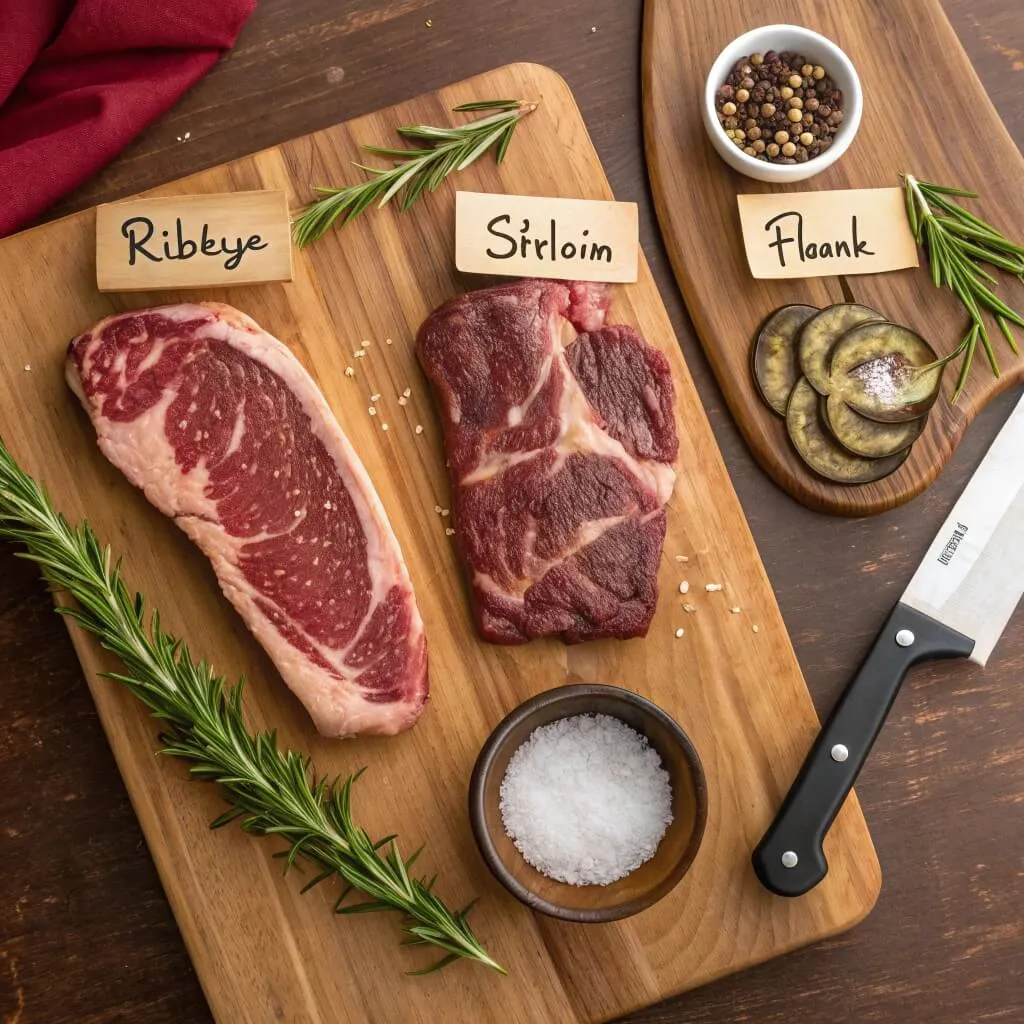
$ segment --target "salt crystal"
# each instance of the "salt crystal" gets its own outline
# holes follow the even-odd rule
[[[681,581],[678,588],[680,594],[684,594],[688,593],[689,587],[689,583],[686,581]]]
[[[675,630],[675,638],[681,638],[684,636],[685,632],[684,628],[680,627]]]
[[[381,426],[382,431],[388,431],[390,426],[386,423],[382,423]]]
[[[723,590],[723,585],[719,583],[706,583],[705,586],[705,592],[717,592]]]
[[[677,562],[688,562],[689,560],[688,556],[678,554],[674,556]]]
[[[442,506],[438,504],[434,506],[434,511],[436,514],[440,514],[442,510]]]
[[[672,819],[672,794],[669,776],[647,739],[620,720],[609,715],[575,715],[537,728],[513,754],[500,787],[500,810],[505,829],[526,861],[548,877],[573,885],[607,885],[631,873],[654,855]]]
[[[371,344],[371,340],[365,339],[361,341],[361,347],[364,349],[369,348]]]
[[[735,606],[730,608],[730,612],[733,614],[738,614],[742,611],[741,610],[739,606]]]
[[[350,365],[346,367],[344,372],[346,377],[354,377],[355,373],[354,368]]]
[[[415,427],[415,433],[418,435],[423,433],[423,429],[424,429],[422,425],[417,424]]]
[[[752,631],[755,633],[759,633],[760,629],[759,625],[755,624],[752,627]]]
[[[403,406],[407,405],[408,399],[404,396],[399,396],[398,401],[398,405]]]
[[[450,536],[454,535],[455,531],[454,529],[449,527],[445,529],[445,534],[446,536]]]
[[[354,352],[354,358],[364,358],[366,354],[365,351],[361,349]]]
[[[30,364],[25,364],[24,367],[24,371],[27,372],[31,372],[32,368]]]
[[[392,339],[388,336],[385,340],[385,344],[388,345],[392,345],[393,343]]]
[[[380,400],[381,396],[380,392],[370,395],[370,401],[374,403]]]
[[[450,516],[450,510],[446,508],[442,508],[440,511],[440,515],[444,518]]]
[[[369,415],[374,416],[376,415],[376,408],[372,405],[368,407],[368,411]]]
[[[411,388],[406,387],[402,393],[402,397],[409,398],[411,395]]]
[[[896,353],[886,355],[869,360],[850,371],[849,375],[859,380],[865,393],[885,403],[893,403],[899,398],[902,387],[913,374],[913,369],[904,357]]]

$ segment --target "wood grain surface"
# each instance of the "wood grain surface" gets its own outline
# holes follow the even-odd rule
[[[756,280],[751,277],[743,247],[736,205],[736,194],[894,186],[905,171],[926,180],[980,191],[980,199],[967,205],[1015,239],[1024,238],[1024,160],[984,91],[937,0],[863,0],[825,5],[808,0],[725,0],[716,4],[646,0],[643,59],[645,145],[654,201],[666,246],[690,314],[732,413],[759,463],[796,499],[820,511],[853,516],[878,513],[909,500],[928,486],[947,463],[969,424],[991,399],[1024,379],[1024,358],[1015,357],[993,323],[989,322],[1003,375],[994,377],[979,346],[965,393],[953,404],[957,364],[943,375],[942,394],[909,458],[893,473],[871,484],[847,485],[830,482],[810,471],[789,442],[784,422],[762,403],[750,375],[750,346],[759,326],[774,308],[794,302],[822,306],[846,300],[863,303],[922,334],[941,355],[954,349],[963,335],[968,319],[953,294],[933,288],[928,265],[890,273],[808,279]],[[713,150],[702,125],[699,100],[712,59],[736,36],[756,26],[785,22],[808,26],[840,44],[856,67],[864,89],[864,116],[851,148],[830,168],[808,180],[785,186],[760,184],[728,168]],[[1024,309],[1024,283],[1005,274],[998,292],[1013,308]]]
[[[342,12],[330,0],[263,0],[235,48],[197,88],[54,214],[110,200],[394,102],[510,60],[531,58],[555,66],[571,83],[617,198],[639,201],[644,249],[768,570],[819,711],[830,707],[1010,406],[1007,394],[979,416],[941,477],[920,499],[883,516],[858,521],[824,518],[796,504],[765,477],[738,433],[674,287],[647,193],[640,130],[640,4],[611,0],[524,0],[516,5],[443,2],[351,0]],[[858,786],[886,874],[882,898],[865,922],[848,933],[628,1017],[630,1024],[777,1024],[889,1022],[941,1024],[1024,1020],[1024,932],[1020,916],[1024,721],[1019,681],[1024,673],[1024,634],[1013,624],[985,670],[950,664],[920,667],[910,678]],[[33,567],[6,550],[0,557],[0,829],[0,1019],[6,1024],[203,1024],[211,1018],[67,636]],[[1017,142],[1024,140],[1024,29],[1016,0],[947,0],[946,8],[989,93]]]
[[[275,868],[272,845],[231,830],[209,831],[219,801],[215,790],[190,784],[184,765],[153,759],[155,725],[137,700],[97,674],[115,664],[75,626],[71,632],[106,731],[217,1021],[472,1021],[605,1020],[852,926],[870,912],[881,884],[877,863],[856,799],[849,801],[828,836],[829,878],[804,900],[788,901],[766,893],[748,861],[816,731],[817,720],[771,590],[654,283],[642,261],[637,284],[615,290],[608,321],[629,323],[666,354],[672,367],[681,447],[659,578],[662,596],[647,639],[566,646],[553,640],[505,649],[476,639],[446,520],[434,508],[451,505],[439,427],[414,351],[414,331],[434,307],[476,283],[454,272],[454,188],[451,182],[406,214],[389,206],[295,254],[293,281],[208,291],[205,298],[234,303],[286,343],[315,378],[376,485],[403,549],[425,622],[433,684],[429,711],[414,729],[395,739],[322,740],[222,596],[202,555],[105,460],[62,375],[66,339],[113,311],[193,298],[194,292],[99,293],[92,284],[95,210],[39,227],[0,243],[0,347],[12,361],[0,384],[0,435],[25,469],[45,482],[55,503],[73,522],[84,518],[124,559],[126,577],[161,613],[162,623],[228,676],[245,673],[251,723],[280,730],[283,743],[311,754],[319,772],[332,777],[370,766],[355,796],[356,813],[373,836],[397,832],[408,849],[427,843],[422,870],[440,875],[438,890],[458,907],[480,894],[473,924],[512,980],[466,966],[422,980],[401,974],[391,917],[335,919],[327,885],[306,896]],[[473,844],[465,811],[471,766],[490,730],[522,700],[558,684],[591,681],[627,686],[655,700],[689,732],[706,768],[709,810],[703,843],[685,880],[651,910],[614,925],[574,926],[531,915],[490,877]],[[480,162],[462,174],[460,185],[480,191],[611,199],[611,192],[570,91],[555,72],[520,63],[162,187],[160,196],[284,188],[292,208],[300,206],[306,181],[340,180],[361,146],[385,140],[397,124],[444,122],[447,110],[481,96],[524,96],[540,105],[517,132],[515,159]],[[694,614],[684,610],[678,584],[691,579]]]

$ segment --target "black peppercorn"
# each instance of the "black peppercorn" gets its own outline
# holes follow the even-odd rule
[[[842,93],[821,66],[809,64],[799,53],[770,51],[739,60],[716,92],[716,110],[720,124],[734,144],[749,156],[776,163],[803,163],[825,151],[842,120]]]

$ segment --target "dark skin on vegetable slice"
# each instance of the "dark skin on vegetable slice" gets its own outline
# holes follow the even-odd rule
[[[826,426],[838,442],[852,454],[874,459],[882,458],[902,452],[918,438],[926,425],[927,417],[900,423],[883,423],[866,418],[849,407],[840,395],[832,394],[826,399],[821,399],[823,419]]]
[[[765,403],[780,416],[785,417],[787,404],[794,385],[801,375],[796,342],[801,327],[818,312],[818,307],[794,304],[776,309],[763,324],[752,349],[752,371],[756,385]]]
[[[878,312],[864,305],[848,303],[840,303],[824,308],[805,323],[799,337],[798,348],[801,371],[818,393],[824,395],[829,394],[829,356],[840,337],[856,325],[873,320],[885,320]]]
[[[886,423],[894,423],[917,419],[926,413],[937,399],[944,365],[933,365],[939,360],[934,350],[919,335],[905,327],[883,322],[862,324],[844,335],[832,351],[828,392],[839,394],[852,409],[870,419]]]
[[[870,459],[851,454],[836,442],[825,428],[822,419],[820,397],[805,378],[801,378],[794,387],[787,410],[786,423],[790,438],[798,454],[813,471],[826,479],[843,484],[861,484],[876,481],[898,469],[909,455],[910,448],[886,458]]]

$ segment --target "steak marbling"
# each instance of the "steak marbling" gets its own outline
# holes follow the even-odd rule
[[[153,504],[177,523],[211,560],[220,585],[325,736],[398,732],[414,724],[427,697],[427,661],[423,627],[399,546],[371,482],[316,385],[288,349],[248,317],[229,306],[200,302],[115,314],[70,343],[66,377],[93,420],[101,450]]]
[[[416,350],[441,407],[448,467],[453,486],[456,541],[469,580],[478,629],[491,642],[513,644],[552,634],[569,643],[604,637],[624,638],[646,634],[657,602],[657,570],[665,535],[665,507],[676,478],[671,465],[679,449],[673,414],[674,392],[667,360],[629,327],[604,325],[610,294],[604,285],[527,280],[461,295],[435,310],[419,329]]]

